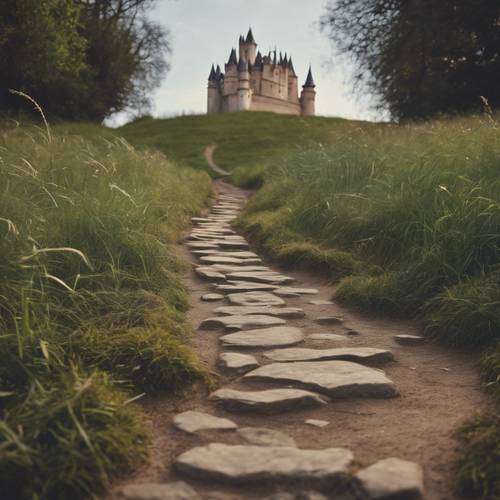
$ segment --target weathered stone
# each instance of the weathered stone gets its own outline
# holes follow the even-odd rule
[[[326,305],[333,305],[334,303],[333,301],[325,300],[311,300],[313,301],[309,301],[309,304],[321,306]]]
[[[336,398],[357,397],[377,397],[386,398],[398,396],[398,392],[393,382],[381,370],[346,361],[318,361],[313,362],[275,363],[263,366],[244,375],[244,379],[251,380],[272,382],[282,384],[291,384],[323,393]]]
[[[404,345],[416,345],[425,342],[425,337],[416,335],[411,335],[402,334],[398,335],[395,335],[394,338],[397,343]]]
[[[191,217],[191,221],[194,223],[204,223],[209,221],[209,219],[202,217]]]
[[[276,295],[283,296],[292,296],[312,294],[318,294],[319,292],[318,290],[314,289],[305,288],[291,287],[280,287],[275,290]]]
[[[263,306],[224,306],[218,308],[213,311],[217,314],[226,315],[248,315],[261,314],[291,319],[296,318],[301,318],[305,316],[305,314],[303,310],[299,308],[294,308]]]
[[[179,429],[189,433],[194,433],[207,430],[234,430],[238,427],[235,423],[227,419],[218,417],[204,413],[195,411],[187,411],[177,415],[173,419],[173,424]]]
[[[186,243],[187,246],[191,248],[202,249],[216,249],[218,248],[218,244],[213,242],[191,241],[190,241]]]
[[[216,255],[209,255],[200,257],[200,261],[204,263],[213,264],[238,264],[242,265],[257,264],[261,262],[260,258],[241,259],[233,257],[220,257]]]
[[[254,265],[250,266],[244,265],[217,264],[209,265],[205,264],[206,265],[198,266],[203,269],[216,271],[225,274],[230,273],[238,269],[243,269],[253,271],[264,271],[269,269],[264,266]]]
[[[233,293],[229,295],[228,299],[230,303],[243,306],[275,306],[284,305],[285,301],[281,298],[276,296],[271,293],[263,291],[249,291],[242,293]]]
[[[238,271],[227,274],[228,279],[236,280],[251,281],[266,283],[284,284],[292,282],[293,278],[286,276],[281,275],[272,271],[265,272],[251,271]]]
[[[225,346],[247,348],[270,347],[290,346],[302,342],[304,337],[302,331],[298,328],[286,326],[277,326],[279,327],[264,328],[233,333],[218,338]]]
[[[244,249],[248,249],[249,246],[247,242],[242,242],[220,241],[219,239],[218,243],[221,248],[225,248]]]
[[[124,487],[121,492],[121,496],[128,500],[201,500],[201,498],[193,488],[183,481],[176,481],[178,482],[166,483],[153,483],[131,484]]]
[[[215,293],[209,293],[202,296],[201,295],[201,300],[209,302],[214,301],[218,301],[223,300],[225,296],[221,294]]]
[[[221,328],[232,329],[230,330],[238,329],[245,330],[243,329],[270,327],[280,325],[284,325],[286,321],[278,317],[267,315],[241,315],[239,316],[234,315],[230,316],[223,316],[208,318],[202,321],[198,329],[211,330]]]
[[[199,255],[214,255],[224,257],[233,257],[241,259],[250,258],[256,258],[259,256],[253,252],[249,251],[220,251],[212,249],[207,250],[197,250],[193,251],[194,254]],[[239,267],[235,269],[240,269]]]
[[[229,352],[222,352],[219,356],[218,364],[225,369],[233,371],[237,373],[245,373],[259,366],[258,362],[254,356],[246,354]]]
[[[256,391],[242,391],[226,388],[222,388],[211,394],[210,399],[220,403],[226,410],[238,412],[245,411],[268,414],[276,413],[305,408],[315,407],[327,404],[328,399],[315,393],[306,390],[289,388],[271,389]]]
[[[265,352],[263,357],[279,362],[310,361],[333,360],[337,359],[342,360],[352,361],[360,363],[383,363],[391,361],[395,358],[391,351],[383,349],[363,347],[349,347],[345,348],[318,349],[300,348],[293,348],[281,349]]]
[[[298,483],[311,482],[332,486],[347,478],[353,461],[353,456],[350,450],[339,448],[330,448],[322,450],[306,450],[288,447],[239,445],[229,445],[217,443],[213,443],[206,446],[196,447],[180,455],[176,461],[176,467],[181,471],[197,479],[216,480],[233,483],[250,483],[255,484],[288,482],[293,481]]]
[[[376,463],[358,472],[355,476],[355,485],[364,498],[372,500],[392,499],[405,500],[421,500],[424,496],[424,481],[422,468],[416,463],[395,458],[387,458]]]
[[[319,317],[315,319],[315,322],[319,324],[325,325],[340,324],[344,321],[342,317],[336,316],[322,316],[324,317]]]
[[[237,430],[238,434],[245,439],[248,443],[259,446],[275,446],[296,447],[296,444],[293,438],[279,431],[265,428],[255,427],[244,427]]]
[[[221,282],[226,280],[225,275],[216,271],[212,270],[208,270],[200,267],[197,267],[195,271],[198,276],[203,279],[214,282]]]
[[[227,284],[223,284],[216,286],[217,290],[227,293],[237,293],[251,291],[267,291],[274,290],[277,286],[263,283],[242,282],[236,281],[231,281]]]
[[[330,333],[314,333],[316,334],[312,334],[308,335],[307,339],[312,340],[333,341],[343,341],[348,340],[347,338],[341,335]]]
[[[320,428],[322,428],[329,425],[330,423],[329,421],[316,419],[309,419],[305,421],[306,424]]]

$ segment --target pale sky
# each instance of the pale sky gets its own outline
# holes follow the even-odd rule
[[[250,25],[259,48],[263,54],[274,48],[292,55],[295,69],[299,78],[299,84],[303,85],[309,64],[311,63],[317,91],[316,114],[351,118],[372,119],[378,116],[369,109],[368,102],[362,102],[353,96],[350,67],[335,58],[329,41],[319,28],[318,21],[325,9],[326,0],[159,0],[151,18],[170,29],[173,54],[170,58],[171,69],[155,94],[154,100],[153,115],[163,117],[187,113],[201,114],[206,112],[206,91],[208,74],[212,63],[220,64],[223,71],[233,45],[237,49],[239,34],[246,35]],[[113,122],[122,122],[124,118],[116,117]]]

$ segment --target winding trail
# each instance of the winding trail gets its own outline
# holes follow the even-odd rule
[[[224,177],[229,176],[230,173],[218,166],[215,162],[213,156],[215,151],[218,147],[218,145],[214,144],[206,147],[204,151],[204,155],[210,168],[216,173]]]
[[[289,492],[278,499],[309,498],[361,499],[376,498],[368,493],[375,480],[380,488],[401,493],[397,498],[458,499],[453,482],[453,464],[459,454],[454,434],[462,422],[486,403],[472,354],[458,353],[421,340],[418,324],[360,314],[331,301],[335,289],[323,277],[279,266],[253,254],[244,238],[232,232],[230,225],[251,194],[217,179],[218,200],[208,214],[193,219],[194,227],[179,250],[194,269],[185,276],[185,284],[191,293],[192,307],[188,315],[197,332],[193,344],[207,367],[219,376],[219,402],[201,385],[181,396],[147,397],[142,403],[150,421],[154,437],[152,463],[121,483],[109,498],[148,499],[265,499],[278,492]],[[406,462],[384,462],[353,480],[351,475],[391,456]],[[184,413],[192,410],[231,421],[208,421],[203,415]],[[252,299],[252,314],[241,315],[249,305],[228,309]],[[261,297],[255,290],[249,295],[239,289],[268,288]],[[414,335],[413,343],[396,340],[395,335]],[[253,394],[260,402],[248,403],[249,396],[241,399],[241,392]],[[425,495],[420,484],[419,465],[424,471]],[[206,294],[220,293],[220,300],[208,301]],[[270,389],[286,389],[278,395],[268,398]],[[286,340],[300,350],[279,345]],[[212,161],[213,145],[204,152]],[[327,360],[309,360],[320,355]],[[240,345],[253,342],[254,348]],[[191,424],[200,429],[192,433]],[[210,164],[221,175],[221,169]]]

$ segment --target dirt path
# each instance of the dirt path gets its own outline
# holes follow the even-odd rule
[[[294,439],[298,449],[318,450],[344,448],[354,453],[354,464],[347,466],[356,471],[389,457],[395,457],[420,464],[424,471],[426,499],[440,500],[460,498],[454,490],[452,470],[458,451],[454,433],[463,421],[486,403],[472,356],[449,351],[439,346],[425,342],[414,345],[400,345],[393,337],[400,334],[420,335],[419,328],[414,323],[370,317],[344,308],[337,304],[315,305],[310,301],[330,301],[335,290],[328,282],[309,273],[285,269],[264,261],[263,265],[295,280],[290,286],[318,290],[314,295],[281,296],[285,302],[282,307],[303,309],[304,317],[286,320],[286,327],[299,328],[304,340],[296,347],[318,349],[371,347],[392,353],[395,359],[378,366],[393,383],[383,394],[388,396],[395,386],[398,397],[380,397],[380,388],[374,389],[368,382],[361,397],[334,398],[327,404],[309,408],[292,407],[274,414],[226,411],[222,405],[209,400],[207,390],[199,386],[180,397],[153,397],[142,402],[150,419],[154,437],[152,463],[118,486],[111,498],[122,498],[122,487],[147,483],[164,483],[183,480],[196,490],[199,496],[139,496],[129,490],[125,498],[169,498],[244,499],[263,498],[277,491],[321,490],[329,498],[355,498],[352,493],[333,493],[332,476],[326,481],[315,481],[303,474],[299,480],[266,481],[238,478],[243,484],[237,485],[222,473],[211,470],[219,458],[207,453],[204,465],[195,464],[180,471],[173,466],[176,459],[188,450],[213,443],[248,445],[242,435],[234,431],[206,431],[190,434],[175,427],[172,422],[175,415],[191,410],[229,419],[240,427],[265,428],[281,432]],[[253,355],[261,366],[269,366],[272,362],[262,354],[273,348],[221,348],[220,337],[230,331],[221,327],[213,329],[198,329],[194,341],[199,355],[210,370],[218,374],[220,387],[248,391],[295,387],[304,388],[304,384],[290,381],[252,381],[217,366],[220,352],[238,352]],[[198,221],[192,241],[211,246],[214,236],[207,236],[216,222],[219,228],[228,228],[225,218],[230,219],[236,206],[241,207],[249,194],[220,180],[215,182],[219,195],[218,208],[212,209],[209,221]],[[191,293],[192,307],[188,315],[195,329],[207,318],[216,316],[215,308],[229,305],[227,291],[224,300],[209,302],[200,299],[206,294],[215,292],[215,283],[199,278],[194,271],[185,276],[185,283]],[[180,249],[184,258],[195,266],[200,266],[200,258],[227,252],[243,251],[238,248],[224,249],[217,244],[213,254],[193,254],[194,247],[184,244]],[[223,454],[230,463],[220,467],[242,469],[249,466],[243,464],[257,448],[252,446],[239,457],[231,458],[233,448],[224,448]],[[338,323],[328,325],[318,324],[317,317],[342,317]],[[237,247],[243,241],[238,236],[228,234],[215,240],[234,241]],[[330,333],[340,336],[314,341],[309,334]],[[323,420],[329,424],[321,428],[304,423],[307,419]],[[307,376],[314,372],[317,361],[307,365]],[[276,459],[267,459],[264,469],[270,470]],[[338,361],[329,361],[327,377]],[[288,368],[298,363],[273,363]],[[373,377],[382,373],[372,368]],[[404,476],[395,471],[391,477]],[[370,498],[366,493],[356,498]],[[205,262],[202,266],[207,267],[214,264]],[[312,391],[325,394],[323,389]],[[248,325],[244,333],[248,339]],[[242,267],[253,263],[240,263]]]
[[[214,153],[218,146],[214,144],[213,145],[207,146],[204,151],[204,155],[206,159],[209,166],[218,174],[225,177],[230,175],[230,173],[218,166],[215,162],[213,157]]]

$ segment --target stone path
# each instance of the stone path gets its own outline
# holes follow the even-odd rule
[[[123,487],[116,498],[152,500],[169,499],[297,499],[301,498],[354,500],[384,499],[457,498],[434,478],[424,480],[424,471],[418,462],[423,453],[407,454],[405,448],[383,444],[387,415],[396,420],[404,397],[408,397],[406,378],[404,394],[399,388],[401,378],[386,374],[402,364],[396,351],[429,348],[416,329],[393,330],[381,339],[350,325],[344,314],[325,293],[327,286],[312,287],[310,283],[267,266],[242,237],[234,233],[231,223],[239,214],[246,199],[237,190],[219,183],[220,193],[216,203],[206,216],[193,218],[193,228],[185,241],[193,262],[195,309],[206,311],[196,324],[198,349],[203,358],[220,371],[221,386],[209,394],[199,394],[188,403],[162,411],[171,418],[161,422],[156,445],[169,448],[169,465],[157,463],[155,473],[143,475],[141,480]],[[359,455],[360,443],[373,435],[381,435],[378,446]],[[340,426],[349,427],[349,438],[344,438]],[[431,483],[431,494],[425,492],[425,482]],[[157,406],[151,413],[158,415]]]

